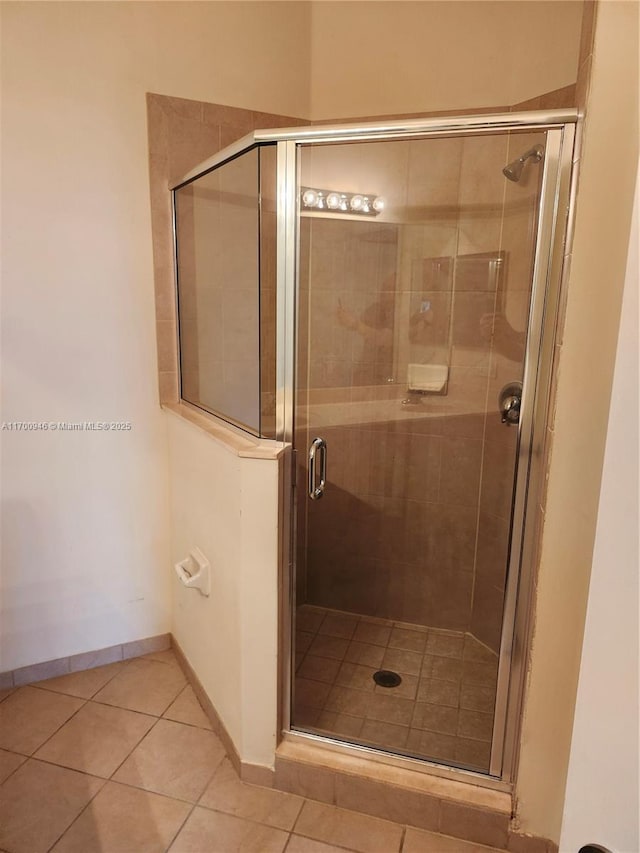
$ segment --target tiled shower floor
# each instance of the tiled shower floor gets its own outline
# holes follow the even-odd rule
[[[498,661],[497,655],[468,634],[440,630],[330,610],[305,604],[297,609],[295,695],[292,715],[294,727],[326,733],[396,752],[403,752],[484,772],[488,771]],[[373,674],[379,669],[393,670],[402,676],[402,683],[398,687],[386,688],[374,683]]]

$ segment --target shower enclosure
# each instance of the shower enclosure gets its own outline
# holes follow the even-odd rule
[[[384,760],[415,761],[507,781],[512,771],[522,685],[534,535],[534,501],[541,472],[536,465],[544,435],[556,309],[563,254],[575,117],[571,110],[254,132],[196,168],[174,189],[182,399],[256,435],[288,443],[292,449],[283,538],[283,730],[291,736],[329,741],[337,748],[375,750]]]

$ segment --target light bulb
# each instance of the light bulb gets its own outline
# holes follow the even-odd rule
[[[376,197],[372,204],[373,209],[377,212],[381,212],[385,206],[385,200],[381,197]]]
[[[302,199],[305,206],[309,207],[313,207],[317,205],[318,199],[318,195],[315,191],[311,189],[307,189],[303,194]]]
[[[339,193],[335,192],[332,192],[327,195],[326,200],[327,207],[332,210],[337,210],[340,206],[341,199]]]
[[[357,211],[362,209],[364,201],[363,197],[360,195],[355,195],[351,197],[350,203],[351,209]]]

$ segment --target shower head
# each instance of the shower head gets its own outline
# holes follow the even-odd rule
[[[545,148],[541,145],[535,145],[518,158],[510,163],[502,170],[506,178],[514,182],[519,182],[526,162],[530,157],[538,163],[543,157]]]

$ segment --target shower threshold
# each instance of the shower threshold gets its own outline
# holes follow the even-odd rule
[[[490,756],[498,661],[498,656],[470,634],[372,617],[305,604],[296,609],[296,670],[292,718],[292,728],[398,754],[488,774]],[[392,688],[375,683],[374,676],[381,668],[400,674],[401,682]]]

